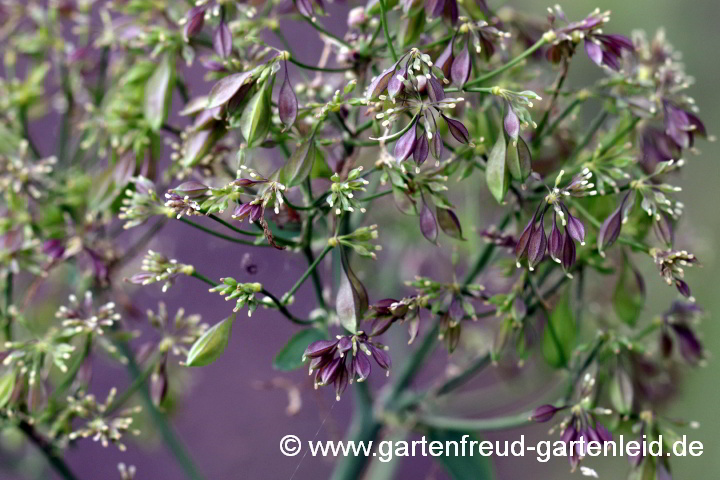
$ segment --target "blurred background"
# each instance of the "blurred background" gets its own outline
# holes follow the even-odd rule
[[[273,371],[271,359],[297,329],[274,311],[259,311],[250,319],[239,317],[226,353],[215,364],[174,377],[173,389],[185,391],[172,411],[174,426],[207,479],[326,479],[335,463],[333,458],[283,457],[277,448],[283,435],[292,434],[305,440],[343,439],[351,419],[352,385],[339,403],[331,391],[314,391],[306,370],[289,373]],[[607,33],[630,34],[633,29],[644,29],[650,36],[664,26],[669,40],[683,54],[688,72],[697,79],[690,92],[710,133],[719,133],[720,120],[720,64],[715,57],[720,45],[720,2],[713,0],[678,1],[674,0],[572,0],[561,4],[569,19],[580,19],[596,7],[613,12]],[[680,195],[686,206],[676,245],[695,252],[703,265],[688,272],[688,281],[699,304],[711,314],[701,329],[708,352],[720,351],[720,324],[714,316],[720,309],[716,272],[720,230],[720,200],[718,159],[720,144],[698,141],[702,154],[691,158],[679,184],[685,189]],[[214,278],[231,275],[240,280],[261,282],[272,292],[286,292],[305,269],[304,259],[281,252],[253,249],[242,250],[173,221],[149,247],[184,262],[202,266],[202,274]],[[702,457],[674,459],[674,478],[716,479],[720,464],[717,408],[720,384],[712,357],[707,367],[687,372],[678,396],[667,406],[668,415],[699,421],[701,429],[687,432],[690,439],[704,442]],[[499,411],[519,412],[552,398],[552,387],[562,379],[530,364],[521,372],[498,369],[484,373],[471,389],[444,407],[455,416],[490,416]],[[137,479],[183,479],[183,474],[156,438],[144,434],[123,453],[85,439],[67,453],[67,460],[82,479],[116,479],[115,465],[120,462],[138,466]],[[156,285],[139,289],[128,285],[122,286],[142,311],[164,300],[171,315],[181,306],[212,324],[228,315],[229,305],[190,278],[181,280],[164,295]],[[405,294],[400,282],[428,269],[428,258],[438,254],[428,245],[394,243],[386,246],[378,261],[383,268],[396,267],[397,276],[373,277],[369,269],[364,280],[373,300]],[[542,465],[527,457],[492,459],[497,479],[533,478],[558,480],[571,477],[566,459],[558,459]],[[495,211],[483,209],[489,197],[484,191],[458,201],[471,249],[481,244],[474,231],[497,219]],[[310,28],[296,21],[282,29],[300,57],[309,64],[316,60],[323,45]],[[646,320],[666,309],[676,294],[655,274],[648,258],[642,262],[649,291]],[[444,472],[428,458],[411,457],[392,462],[397,478],[446,478]],[[93,387],[99,392],[128,384],[124,371],[100,360]],[[583,55],[576,55],[570,70],[569,85],[591,82],[604,74]],[[602,478],[624,478],[628,469],[627,458],[587,460],[586,464],[597,470]],[[399,365],[408,349],[404,329],[393,329],[384,341],[390,345],[395,365]],[[329,6],[330,16],[321,20],[333,32],[343,34],[349,3]],[[523,432],[530,441],[549,439],[546,425],[537,425],[486,438],[515,440]],[[514,0],[507,3],[531,15],[544,16],[549,5],[536,0]],[[311,309],[314,299],[309,281],[298,293],[294,308],[300,315]],[[418,229],[414,219],[400,219],[381,234],[380,239],[403,236],[403,229]],[[370,213],[373,218],[398,217],[389,197],[384,197]],[[420,382],[442,373],[448,361],[446,353],[436,351],[435,360]],[[22,466],[28,477],[43,478],[41,458]],[[288,389],[300,393],[302,408],[288,415]],[[200,75],[190,79],[193,94],[206,93],[210,87]],[[380,478],[389,465],[374,462],[366,478]],[[381,375],[372,376],[371,388],[378,389],[386,382]],[[139,257],[129,264],[125,277],[139,270]],[[448,261],[451,251],[446,241],[441,255]],[[327,279],[332,278],[328,264],[320,269]],[[437,276],[450,278],[453,272],[447,267]],[[36,137],[51,125],[36,125]],[[392,438],[398,432],[388,431],[384,438]],[[499,1],[489,0],[490,7],[497,8]],[[3,439],[12,448],[13,439]]]

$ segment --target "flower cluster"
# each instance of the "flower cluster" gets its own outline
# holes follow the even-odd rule
[[[378,366],[386,371],[388,376],[390,372],[391,359],[387,352],[387,347],[371,340],[366,334],[360,332],[354,335],[337,336],[336,340],[319,340],[310,344],[303,353],[303,361],[310,359],[309,370],[310,374],[315,374],[315,388],[333,384],[338,402],[342,393],[353,380],[360,382],[365,381],[371,373],[371,363],[368,357],[372,357]]]

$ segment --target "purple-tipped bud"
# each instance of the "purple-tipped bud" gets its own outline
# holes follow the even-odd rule
[[[584,246],[585,230],[583,223],[577,218],[571,215],[566,208],[566,213],[567,217],[566,222],[566,231],[570,236],[574,240],[578,242]]]
[[[607,442],[612,441],[612,434],[604,425],[599,422],[596,422],[595,429],[597,436],[601,442]]]
[[[406,133],[402,135],[395,145],[394,150],[394,155],[397,162],[400,163],[408,159],[413,153],[417,139],[416,136],[416,128],[417,122],[414,121]]]
[[[300,14],[311,19],[314,15],[314,10],[312,5],[311,0],[296,0],[295,5]]]
[[[684,280],[680,279],[675,279],[675,284],[676,288],[680,294],[687,298],[689,298],[692,296],[690,287],[689,286]]]
[[[336,396],[336,400],[339,401],[343,392],[345,391],[348,385],[349,381],[349,375],[344,365],[342,365],[339,369],[336,377],[334,381]]]
[[[451,134],[457,141],[461,143],[466,144],[470,143],[470,135],[467,129],[463,123],[457,120],[448,117],[442,114],[442,118],[447,122],[448,127]]]
[[[701,343],[691,328],[685,324],[680,323],[670,324],[677,337],[680,351],[683,358],[689,363],[694,365],[703,359],[703,348]]]
[[[528,223],[519,237],[515,246],[515,251],[516,257],[518,261],[526,256],[530,238],[532,235],[538,212],[540,207],[539,206],[534,215]]]
[[[154,404],[158,406],[162,403],[166,396],[168,391],[168,380],[165,365],[166,364],[162,363],[158,372],[156,372],[151,376],[150,391],[151,398]]]
[[[396,64],[391,67],[385,70],[381,73],[373,80],[368,88],[366,96],[366,100],[370,101],[370,100],[379,96],[382,92],[386,90],[391,79],[394,76],[397,64]]]
[[[332,351],[338,345],[338,340],[319,340],[310,344],[303,353],[303,357],[310,358],[314,358],[322,356]]]
[[[427,81],[428,85],[427,89],[428,95],[431,101],[436,102],[440,101],[445,99],[445,93],[443,88],[440,82],[432,75]]]
[[[520,128],[520,124],[518,116],[515,113],[512,107],[506,101],[506,113],[503,122],[505,131],[507,135],[515,141],[518,139]]]
[[[552,226],[550,234],[548,238],[548,252],[552,259],[556,262],[561,263],[563,248],[564,239],[562,234],[557,226],[556,219],[556,214],[554,211]]]
[[[368,378],[371,372],[371,364],[369,360],[367,355],[363,352],[358,352],[353,358],[351,363],[351,367],[352,377],[356,377],[358,382],[362,382]]]
[[[602,255],[603,251],[614,243],[620,234],[623,222],[624,212],[625,205],[629,196],[630,192],[627,193],[623,199],[619,207],[605,220],[600,229],[597,236],[597,243],[598,249]]]
[[[468,45],[469,39],[465,44],[459,55],[453,60],[451,68],[451,76],[452,80],[458,87],[462,87],[469,79],[471,72],[472,65]]]
[[[375,347],[374,345],[370,344],[369,347],[371,351],[373,358],[380,367],[386,370],[390,369],[392,364],[391,359],[387,352],[383,349]]]
[[[527,248],[528,261],[531,271],[543,259],[547,245],[547,240],[545,234],[543,223],[544,214],[542,214],[540,220],[539,225],[535,228],[530,236]]]
[[[451,67],[453,63],[454,59],[453,50],[453,46],[455,37],[453,37],[443,51],[437,58],[434,63],[437,67],[443,71],[445,78],[450,79],[451,73]]]
[[[221,21],[213,34],[213,47],[218,56],[225,58],[229,57],[232,51],[232,34],[228,26],[225,21]]]
[[[400,93],[401,93],[404,87],[404,82],[406,78],[406,71],[402,71],[394,74],[390,79],[387,86],[388,95],[392,99]]]
[[[294,123],[296,119],[298,110],[298,103],[297,98],[291,84],[290,84],[287,66],[287,62],[285,62],[285,74],[283,82],[278,95],[278,108],[280,120],[284,125],[286,130],[290,128]]]
[[[674,239],[674,232],[672,224],[668,216],[663,213],[660,214],[660,219],[654,222],[653,223],[653,229],[655,234],[658,239],[666,245],[670,247],[673,245]]]
[[[576,260],[576,249],[575,244],[572,238],[568,234],[564,234],[564,238],[562,256],[562,264],[563,268],[566,272],[570,270],[574,265]]]
[[[345,355],[344,354],[352,348],[352,342],[350,338],[351,337],[345,336],[338,340],[337,347],[337,351],[341,354]]]
[[[210,187],[200,182],[194,181],[189,181],[184,183],[173,189],[169,190],[170,193],[174,193],[182,197],[197,198],[205,195],[205,193],[209,191]]]
[[[566,407],[556,407],[549,404],[545,404],[535,408],[530,418],[533,421],[540,423],[548,422],[553,418],[556,413],[564,409]]]
[[[423,132],[417,140],[413,153],[413,159],[418,166],[422,165],[428,157],[430,148],[426,133],[427,132]]]
[[[603,62],[603,54],[602,49],[599,44],[594,42],[590,39],[586,39],[584,43],[585,52],[588,56],[596,65],[601,66]]]
[[[320,371],[320,383],[323,385],[328,385],[333,383],[339,373],[340,369],[344,369],[344,358],[338,357],[334,359],[326,366]]]
[[[435,159],[440,159],[443,153],[444,145],[441,136],[436,132],[431,141],[430,145],[431,149],[431,153]]]
[[[191,8],[186,17],[187,20],[184,27],[183,33],[186,41],[191,37],[195,35],[203,29],[206,6],[197,6],[192,8]]]
[[[465,312],[462,303],[462,299],[457,296],[453,296],[448,310],[448,314],[452,324],[457,324],[461,322],[465,316]]]
[[[430,209],[427,204],[423,202],[423,207],[419,217],[420,229],[425,238],[432,243],[436,245],[436,241],[438,234],[438,230],[436,221],[435,217]]]
[[[49,256],[52,260],[58,260],[62,258],[65,252],[65,247],[63,241],[59,239],[49,239],[43,243],[43,252]]]

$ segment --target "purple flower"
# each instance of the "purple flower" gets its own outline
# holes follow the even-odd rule
[[[347,385],[355,379],[359,382],[364,381],[368,378],[371,372],[371,364],[369,357],[373,358],[379,367],[389,371],[392,362],[387,352],[387,347],[372,341],[364,333],[350,336],[340,336],[335,340],[319,340],[312,343],[307,347],[303,355],[303,360],[310,359],[309,370],[311,375],[315,372],[315,388],[333,384],[336,394],[336,399],[339,400]]]
[[[543,423],[551,420],[557,412],[564,410],[564,409],[568,407],[555,407],[554,405],[546,404],[547,405],[542,405],[534,409],[530,419],[531,420],[539,423]]]
[[[433,18],[442,16],[452,24],[457,23],[459,12],[457,2],[457,0],[425,0],[425,12],[427,17]]]
[[[594,33],[585,37],[584,45],[587,55],[593,62],[599,66],[605,66],[615,71],[619,71],[621,67],[622,51],[626,50],[631,52],[635,50],[631,40],[625,36],[617,34],[600,34]]]
[[[619,207],[605,220],[600,229],[597,236],[597,243],[598,249],[601,255],[604,255],[604,250],[613,244],[619,236],[626,213],[625,212],[625,206],[630,195],[629,191],[623,198]]]
[[[706,138],[707,133],[703,122],[694,114],[677,106],[669,101],[664,100],[663,104],[665,132],[674,142],[679,148],[684,149],[692,147],[694,143],[694,135],[698,134]]]

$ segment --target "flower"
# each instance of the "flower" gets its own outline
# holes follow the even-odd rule
[[[191,275],[194,271],[194,267],[190,265],[178,263],[176,259],[169,259],[162,254],[149,249],[143,260],[141,268],[143,272],[134,275],[125,281],[139,285],[147,285],[158,282],[164,282],[162,289],[163,292],[167,291],[174,283],[176,279],[179,275]]]
[[[680,149],[687,149],[693,146],[695,133],[706,138],[708,136],[703,122],[693,113],[680,107],[673,103],[667,100],[663,100],[663,107],[665,132],[675,143]]]
[[[310,358],[309,371],[311,375],[315,373],[314,387],[334,385],[338,402],[348,383],[354,380],[360,382],[365,381],[371,373],[371,364],[368,357],[372,357],[377,365],[386,371],[388,376],[391,365],[391,360],[384,345],[374,342],[365,333],[360,333],[350,336],[337,336],[335,340],[321,340],[311,343],[303,353],[303,362]]]
[[[692,297],[690,287],[684,280],[684,268],[692,266],[697,263],[697,259],[693,254],[683,250],[674,250],[672,249],[664,250],[656,248],[652,248],[649,253],[659,270],[661,275],[669,286],[674,284],[680,294],[694,302],[694,297]]]

